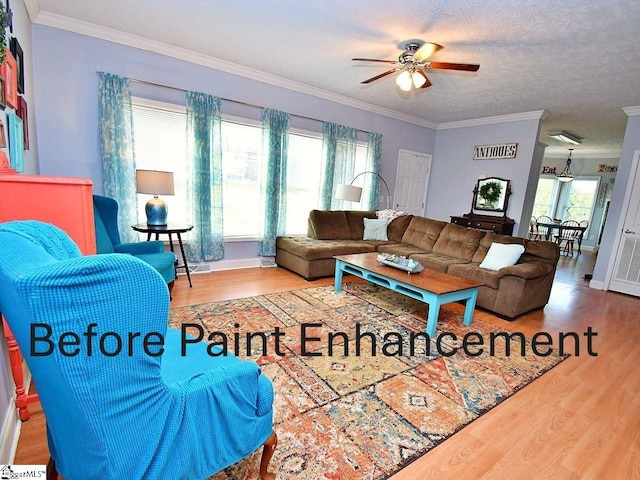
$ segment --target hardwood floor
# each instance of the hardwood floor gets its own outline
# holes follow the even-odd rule
[[[594,255],[587,252],[573,258],[561,258],[550,301],[544,310],[530,313],[512,322],[506,322],[486,312],[477,309],[475,317],[529,336],[542,330],[551,334],[573,331],[581,334],[590,326],[597,334],[592,343],[597,356],[588,356],[585,341],[580,351],[481,417],[394,476],[391,480],[442,479],[640,479],[640,373],[637,366],[640,356],[640,298],[590,289],[583,275],[593,271]],[[278,268],[227,271],[192,276],[194,286],[190,289],[185,277],[181,277],[174,288],[172,307],[331,284],[332,278],[307,282],[299,276]],[[48,459],[43,415],[37,403],[31,405],[31,419],[23,424],[15,464],[45,464]]]

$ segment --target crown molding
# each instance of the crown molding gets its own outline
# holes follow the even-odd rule
[[[185,49],[106,27],[73,19],[44,11],[40,11],[32,22],[41,25],[60,29],[104,40],[163,55],[191,63],[211,68],[301,93],[398,120],[436,130],[439,124],[430,121],[364,102],[342,95],[264,72]],[[37,4],[38,0],[30,0]]]
[[[629,116],[640,115],[640,106],[632,106],[630,107],[624,107],[623,110],[627,116]]]
[[[543,110],[537,111],[519,113],[488,117],[473,119],[441,123],[438,125],[437,130],[442,130],[466,127],[486,125],[502,123],[513,122],[528,120],[543,120],[550,114]]]
[[[23,0],[29,18],[31,22],[35,22],[39,15],[41,10],[40,4],[39,0]]]

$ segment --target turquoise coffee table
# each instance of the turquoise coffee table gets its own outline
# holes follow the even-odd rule
[[[410,274],[405,271],[388,266],[379,264],[376,260],[378,253],[357,254],[336,256],[335,277],[334,288],[336,292],[341,291],[343,274],[348,273],[364,279],[372,283],[389,289],[428,304],[428,318],[426,331],[430,338],[434,338],[441,305],[458,301],[465,301],[464,325],[469,326],[472,321],[480,283],[425,268],[422,272],[415,274]]]

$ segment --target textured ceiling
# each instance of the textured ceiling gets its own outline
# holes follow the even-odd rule
[[[436,124],[543,110],[550,114],[544,122],[540,140],[549,145],[548,152],[565,153],[568,146],[546,136],[546,132],[563,129],[584,139],[574,154],[619,150],[622,144],[627,117],[621,108],[640,105],[640,2],[635,0],[454,0],[349,1],[339,0],[246,0],[239,2],[203,0],[112,0],[105,2],[78,0],[25,0],[32,22],[62,25],[61,19],[86,22],[185,49],[432,122]],[[481,64],[478,73],[434,71],[428,74],[433,86],[407,94],[398,90],[392,75],[365,86],[359,82],[386,70],[385,65],[352,63],[352,56],[396,60],[403,41],[416,38],[445,45],[432,60]]]

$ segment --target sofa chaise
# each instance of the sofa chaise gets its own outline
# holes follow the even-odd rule
[[[476,281],[482,284],[479,290],[477,306],[510,320],[532,310],[544,307],[548,302],[559,256],[559,249],[556,243],[547,241],[535,241],[461,226],[420,216],[404,215],[395,218],[387,226],[387,240],[365,240],[365,219],[376,219],[376,213],[372,211],[330,211],[313,210],[308,217],[308,236],[279,236],[276,241],[276,264],[290,270],[309,280],[334,275],[336,255],[372,252],[395,254],[411,258],[421,263],[424,267]],[[494,243],[504,245],[521,244],[524,250],[516,264],[495,270],[479,267]]]

